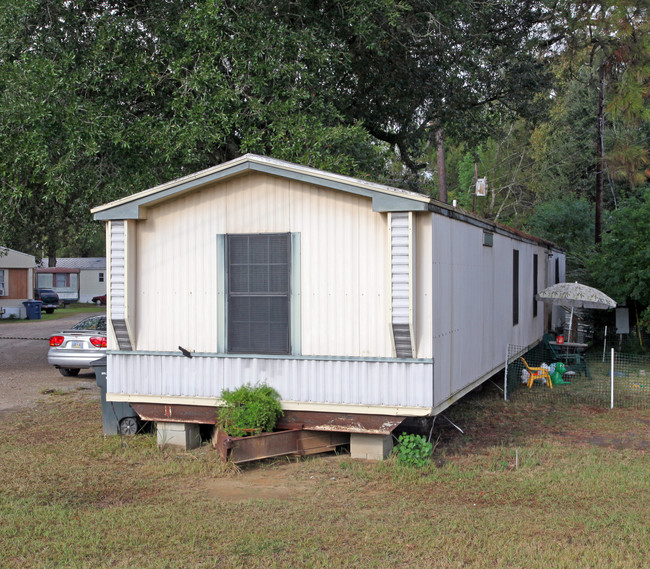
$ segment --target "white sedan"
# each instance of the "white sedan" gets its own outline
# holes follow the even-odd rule
[[[77,376],[81,369],[90,368],[92,363],[105,355],[107,345],[106,328],[106,316],[92,316],[81,321],[71,328],[53,335],[49,339],[50,347],[48,354],[48,363],[55,366],[63,376]]]

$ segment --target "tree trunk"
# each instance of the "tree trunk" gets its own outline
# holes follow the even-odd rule
[[[606,68],[604,60],[599,67],[598,86],[597,120],[596,143],[596,176],[595,199],[595,244],[601,243],[602,237],[602,213],[603,199],[604,177],[603,171],[604,151],[604,110],[605,88],[605,76]]]
[[[476,192],[476,188],[478,177],[478,158],[476,158],[475,161],[474,182],[472,190],[473,198],[473,202],[472,213],[476,213],[477,199]]]
[[[48,243],[46,247],[46,252],[48,260],[48,267],[52,268],[57,266],[56,265],[57,258],[56,253],[56,248],[50,244],[56,241],[50,236]]]
[[[438,200],[446,204],[448,199],[447,195],[446,172],[445,156],[444,135],[442,127],[441,127],[436,131],[437,151],[437,161],[438,179],[439,193]]]

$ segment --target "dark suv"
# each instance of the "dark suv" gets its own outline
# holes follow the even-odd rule
[[[41,309],[42,310],[49,314],[52,314],[56,308],[60,307],[60,301],[59,297],[57,293],[51,289],[43,288],[34,289],[34,300],[39,300],[42,302]]]

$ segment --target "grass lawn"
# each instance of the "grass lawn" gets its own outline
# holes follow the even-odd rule
[[[79,316],[80,321],[86,315],[105,312],[107,306],[102,306],[89,303],[76,303],[68,305],[64,308],[57,308],[51,315],[44,312],[41,313],[41,321],[45,321],[56,320],[70,316]],[[38,322],[40,320],[22,320],[10,319],[0,319],[0,325],[10,323],[23,322],[27,324]]]
[[[433,432],[437,444],[430,467],[419,470],[403,467],[391,460],[381,463],[350,460],[346,455],[269,461],[238,469],[221,465],[208,445],[184,454],[159,450],[151,434],[125,439],[102,436],[99,403],[86,393],[58,395],[35,409],[0,420],[0,565],[4,568],[45,567],[183,568],[206,567],[385,567],[643,568],[650,557],[648,447],[650,440],[650,411],[637,409],[607,410],[536,403],[505,403],[488,388],[451,408],[446,415],[466,432],[464,436],[439,417]]]
[[[583,373],[572,376],[564,375],[568,383],[556,384],[551,389],[537,381],[530,389],[519,381],[510,392],[510,398],[519,403],[531,403],[543,401],[550,403],[563,401],[605,407],[609,407],[611,398],[611,382],[609,357],[605,362],[599,354],[590,354],[587,358],[589,376]],[[650,358],[618,353],[615,358],[614,393],[615,406],[633,407],[650,409]],[[520,369],[512,371],[518,376]]]

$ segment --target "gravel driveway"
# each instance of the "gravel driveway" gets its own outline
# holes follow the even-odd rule
[[[52,366],[47,363],[48,340],[51,334],[70,327],[90,314],[77,315],[54,320],[36,320],[4,321],[0,323],[0,420],[7,414],[19,411],[23,408],[34,406],[38,401],[52,396],[42,392],[49,390],[65,391],[92,390],[99,398],[99,390],[96,385],[93,370],[84,370],[76,377],[64,377]]]

